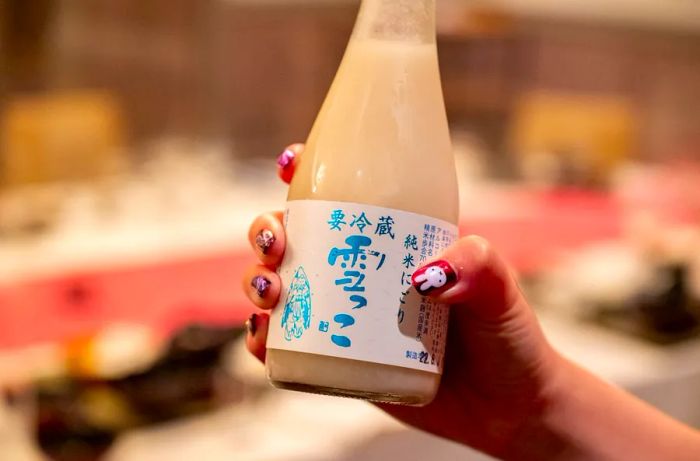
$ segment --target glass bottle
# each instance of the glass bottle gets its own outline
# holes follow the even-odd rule
[[[435,397],[440,381],[447,325],[447,309],[417,294],[410,284],[410,273],[456,239],[459,206],[456,175],[439,74],[435,25],[435,0],[363,0],[348,47],[333,83],[313,127],[289,191],[285,225],[287,229],[287,251],[279,273],[283,282],[282,294],[270,322],[266,368],[271,383],[280,388],[415,405],[427,404]]]

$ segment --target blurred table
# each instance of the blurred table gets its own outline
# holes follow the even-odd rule
[[[60,342],[75,335],[96,330],[110,322],[146,323],[163,335],[192,320],[240,324],[252,311],[239,286],[244,269],[254,261],[247,247],[247,224],[262,210],[278,209],[284,200],[284,188],[268,178],[262,183],[243,185],[201,207],[196,215],[177,216],[172,219],[116,223],[96,229],[77,228],[47,240],[19,245],[6,242],[0,246],[0,346],[8,351],[39,343]],[[384,459],[400,448],[405,461],[424,459],[487,459],[458,446],[404,428],[364,403],[279,391],[255,407],[240,406],[202,417],[131,434],[119,442],[109,460],[191,459],[204,451],[212,459],[275,460],[363,460]],[[605,194],[571,190],[539,191],[500,186],[481,189],[463,202],[462,233],[477,233],[489,237],[521,273],[534,272],[556,261],[561,253],[594,241],[619,238],[622,231],[622,218],[618,201]],[[694,394],[700,383],[700,341],[691,341],[676,347],[652,346],[591,325],[583,325],[551,309],[538,312],[546,333],[556,347],[566,355],[605,378],[636,393],[672,415],[700,427],[700,402]],[[269,443],[261,443],[259,435],[264,432]]]
[[[80,228],[33,243],[0,243],[0,339],[0,348],[16,348],[40,342],[64,340],[70,336],[94,331],[109,322],[144,323],[165,334],[190,321],[227,322],[240,323],[253,311],[239,286],[243,272],[254,260],[247,243],[247,226],[260,211],[279,208],[283,203],[284,189],[273,185],[272,192],[262,195],[248,188],[239,188],[226,197],[219,197],[214,204],[203,204],[200,216],[181,216],[171,221],[131,222],[94,228]],[[520,272],[532,272],[555,261],[561,252],[598,240],[615,238],[621,233],[620,214],[614,200],[607,195],[576,191],[542,193],[520,189],[492,188],[465,203],[461,229],[464,234],[480,234],[490,239]]]
[[[156,461],[165,458],[184,461],[203,454],[211,461],[234,459],[249,461],[380,461],[396,457],[406,461],[461,459],[467,461],[485,461],[493,459],[453,443],[402,426],[371,405],[358,401],[284,391],[272,390],[260,401],[229,408],[204,417],[132,433],[119,440],[107,461]],[[546,334],[557,349],[577,362],[608,380],[631,391],[674,417],[700,428],[700,401],[697,397],[697,390],[700,385],[700,339],[671,348],[649,345],[591,325],[583,325],[551,312],[539,312]]]

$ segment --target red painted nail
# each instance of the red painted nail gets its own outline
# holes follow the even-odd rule
[[[286,149],[283,153],[279,155],[277,159],[277,163],[279,167],[279,172],[280,176],[285,182],[289,183],[293,177],[294,171],[294,163],[296,156],[295,152],[290,149]]]
[[[258,315],[256,314],[252,314],[248,320],[246,322],[246,327],[251,336],[255,336],[255,335],[257,331],[257,325]]]
[[[286,149],[283,153],[278,156],[277,162],[280,168],[287,168],[292,165],[296,155],[291,149]]]
[[[457,273],[447,261],[440,260],[431,263],[415,271],[412,277],[412,284],[421,295],[425,295],[432,294],[437,291],[445,291],[454,285],[457,281]]]

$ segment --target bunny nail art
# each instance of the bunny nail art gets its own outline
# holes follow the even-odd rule
[[[431,263],[415,271],[412,277],[412,284],[421,295],[427,295],[438,289],[444,290],[452,286],[457,280],[457,276],[456,272],[448,262],[443,260],[439,260]]]

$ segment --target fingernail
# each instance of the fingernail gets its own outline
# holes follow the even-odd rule
[[[263,254],[267,254],[270,248],[274,243],[276,239],[272,231],[266,229],[262,229],[257,235],[255,241],[256,244]]]
[[[286,149],[283,153],[278,156],[277,163],[281,169],[285,169],[292,165],[294,161],[296,155],[291,149]]]
[[[266,294],[271,284],[270,280],[262,276],[255,276],[251,282],[251,286],[256,290],[257,294],[262,299]]]
[[[447,261],[442,260],[438,260],[427,265],[415,271],[412,277],[412,284],[421,295],[425,295],[432,294],[438,291],[444,291],[452,287],[457,281],[457,273]]]
[[[257,330],[257,325],[258,315],[256,314],[252,314],[248,320],[247,320],[245,325],[247,330],[251,336],[255,336],[255,334]]]

